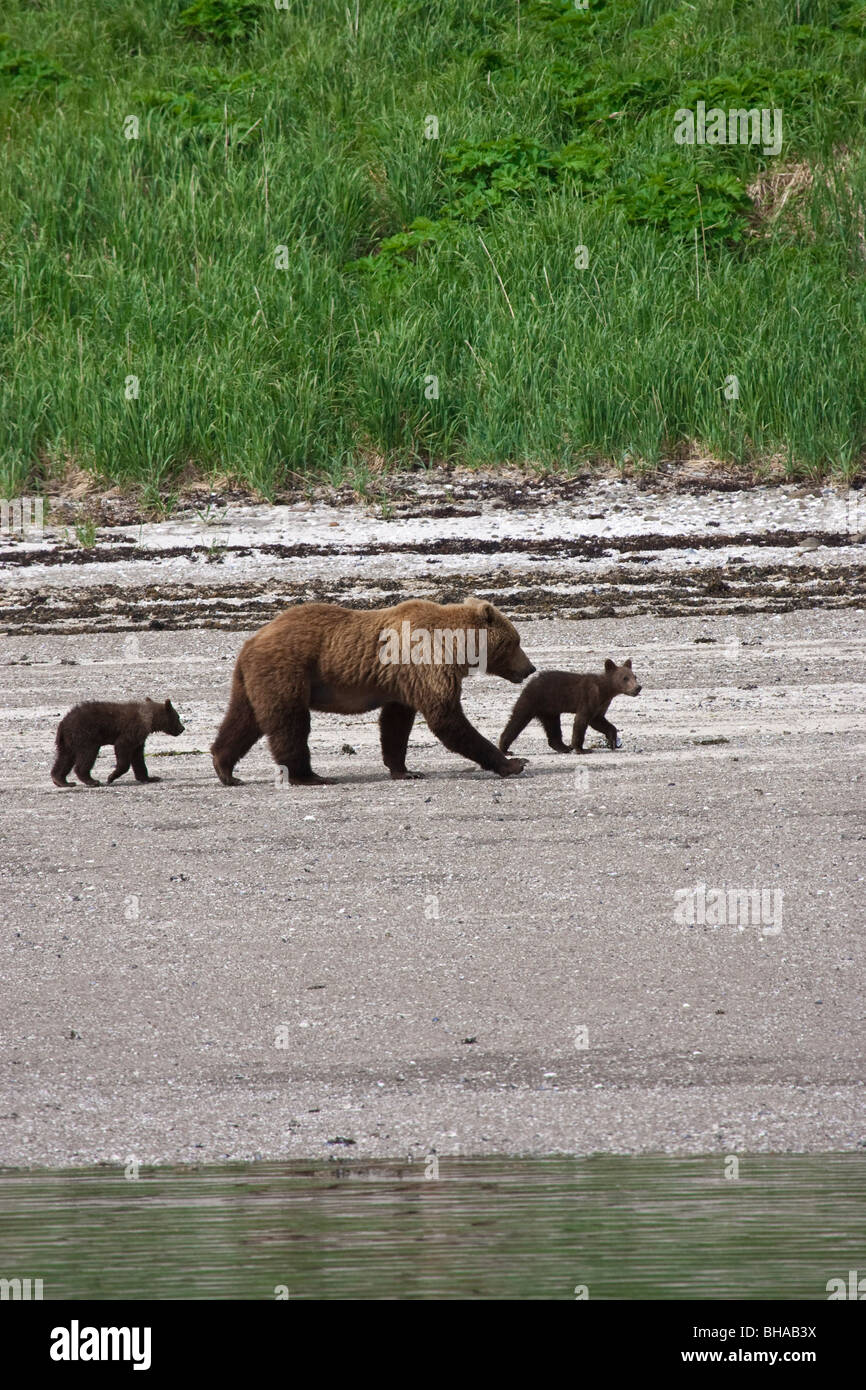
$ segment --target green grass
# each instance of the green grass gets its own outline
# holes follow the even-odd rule
[[[289,9],[233,0],[80,0],[74,5],[7,0],[0,54],[0,496],[40,486],[71,468],[166,495],[192,474],[231,478],[270,497],[298,476],[367,485],[375,470],[441,460],[570,469],[603,459],[646,467],[696,450],[733,464],[803,476],[854,476],[866,456],[866,108],[866,2],[854,0],[592,0],[586,12],[560,0],[375,0],[325,0],[289,0]],[[676,146],[673,111],[698,103],[783,108],[784,147],[777,160],[753,146]],[[758,177],[798,165],[810,173],[777,216],[759,216],[746,190]],[[423,137],[429,115],[438,118],[438,140]],[[739,399],[725,398],[730,375],[739,378]],[[125,139],[127,117],[138,119],[138,139]],[[588,267],[575,268],[576,247],[587,247]]]

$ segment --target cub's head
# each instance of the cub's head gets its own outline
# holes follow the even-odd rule
[[[633,696],[637,696],[642,688],[632,670],[632,661],[628,658],[620,667],[609,658],[605,662],[605,673],[612,681],[615,687],[615,693]]]
[[[474,598],[466,598],[465,606],[474,610],[479,620],[479,632],[483,634],[486,642],[486,670],[513,683],[520,683],[537,670],[522,649],[518,632],[509,620],[491,603]]]
[[[163,732],[175,737],[184,731],[184,727],[180,720],[178,713],[169,700],[162,703],[148,698],[146,703],[152,707],[154,717],[152,726],[154,731]]]

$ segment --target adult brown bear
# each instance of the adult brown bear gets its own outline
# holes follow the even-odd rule
[[[342,714],[363,713],[380,707],[380,732],[383,760],[394,780],[412,776],[404,766],[408,741],[416,713],[422,713],[430,729],[447,748],[504,777],[522,772],[526,759],[506,757],[471,725],[460,706],[462,681],[474,666],[518,684],[535,671],[512,624],[491,603],[470,598],[462,604],[446,605],[412,599],[388,609],[360,611],[330,604],[304,603],[281,613],[244,644],[236,663],[228,709],[211,749],[215,771],[225,786],[238,784],[232,769],[262,735],[267,736],[275,763],[286,768],[291,783],[310,786],[324,781],[312,771],[308,743],[311,710]]]

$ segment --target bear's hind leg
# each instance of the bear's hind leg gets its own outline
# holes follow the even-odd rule
[[[89,744],[81,747],[76,754],[74,768],[76,775],[81,782],[88,786],[98,786],[101,784],[91,774],[93,766],[98,756],[100,744]]]
[[[567,753],[570,748],[563,742],[560,717],[558,714],[540,716],[549,746],[558,753]]]
[[[381,749],[384,763],[389,770],[392,780],[421,779],[424,774],[407,771],[405,763],[408,742],[416,712],[412,707],[396,702],[389,702],[382,707],[379,720]]]
[[[130,768],[131,756],[131,749],[121,741],[114,745],[116,763],[115,767],[109,775],[107,779],[107,783],[112,783],[127,772]]]
[[[309,748],[310,712],[306,701],[298,700],[290,703],[284,702],[270,713],[266,732],[271,752],[275,762],[286,770],[291,785],[323,785],[328,781],[312,771]]]
[[[240,779],[234,778],[233,769],[237,762],[245,756],[263,734],[242,682],[236,674],[233,683],[229,705],[216,737],[210,749],[214,768],[223,785],[240,785]]]
[[[529,701],[522,694],[516,702],[508,721],[500,737],[498,745],[500,751],[505,755],[516,739],[533,717],[533,710]]]
[[[73,766],[76,755],[65,746],[61,746],[58,742],[56,758],[51,770],[51,779],[57,787],[70,787],[67,778]]]

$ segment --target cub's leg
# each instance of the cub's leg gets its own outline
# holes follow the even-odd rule
[[[572,746],[575,752],[580,754],[588,751],[583,747],[588,722],[583,716],[577,715],[573,723],[572,740]]]
[[[106,782],[112,783],[117,779],[125,774],[130,769],[131,755],[131,748],[121,740],[113,746],[114,748],[116,763],[115,767],[108,777]]]
[[[144,758],[144,744],[142,743],[135,748],[131,754],[131,759],[132,769],[135,777],[138,782],[158,782],[162,780],[160,777],[148,774]]]
[[[383,760],[390,773],[391,778],[395,780],[410,779],[421,779],[424,774],[407,771],[405,763],[409,737],[414,723],[416,711],[411,707],[397,702],[389,702],[383,706],[379,716],[380,738]]]
[[[76,754],[74,768],[76,775],[81,782],[88,786],[100,786],[99,782],[91,776],[92,769],[98,755],[100,744],[88,744],[79,748]]]
[[[52,781],[59,787],[70,787],[67,778],[73,766],[75,759],[75,753],[70,751],[67,747],[58,744],[57,755],[51,770]]]
[[[499,739],[499,750],[503,753],[507,753],[510,747],[533,717],[533,711],[530,700],[526,698],[526,691],[517,700],[507,723]]]
[[[616,750],[617,745],[617,728],[603,716],[595,720],[590,721],[591,727],[605,736],[609,749]]]
[[[549,745],[554,751],[561,753],[568,753],[569,749],[562,739],[560,715],[545,715],[540,717]]]
[[[284,701],[269,712],[266,733],[273,758],[277,765],[287,768],[289,782],[293,785],[324,785],[328,779],[321,778],[312,771],[308,741],[310,728],[310,710],[305,700],[297,699],[292,701]]]

